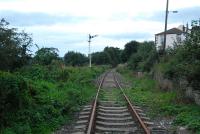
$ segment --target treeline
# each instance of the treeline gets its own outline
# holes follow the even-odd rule
[[[58,56],[59,50],[56,48],[41,48],[36,51],[34,55],[32,53],[30,48],[38,46],[34,44],[30,35],[24,32],[20,32],[15,28],[9,28],[9,23],[2,19],[0,23],[0,28],[1,32],[0,39],[1,46],[0,53],[0,60],[4,62],[0,62],[0,69],[3,70],[12,71],[25,65],[37,64],[42,65],[49,65],[56,62],[57,64],[71,66],[82,66],[87,65],[89,60],[87,56],[79,52],[70,51],[65,54],[63,58]],[[156,48],[153,42],[145,42],[141,43],[136,41],[131,41],[125,45],[125,47],[123,50],[115,47],[105,47],[102,52],[98,52],[92,53],[92,64],[101,65],[110,65],[114,67],[121,63],[130,62],[131,66],[138,68],[137,66],[142,66],[137,63],[138,65],[134,62],[139,62],[150,56],[149,54],[152,54],[150,60],[152,60],[151,58],[155,58],[155,54]],[[145,63],[143,68],[148,70],[147,67],[149,63]]]
[[[56,62],[57,64],[71,66],[83,66],[88,64],[88,60],[89,60],[87,56],[79,52],[70,51],[65,54],[63,58],[58,56],[59,50],[56,48],[41,48],[36,51],[34,55],[32,54],[31,49],[33,46],[37,47],[37,45],[33,43],[33,41],[30,35],[24,32],[20,32],[15,28],[9,28],[9,23],[2,19],[0,23],[0,28],[1,32],[0,39],[1,46],[0,53],[0,60],[4,62],[0,62],[0,70],[3,70],[12,71],[25,65],[37,64],[42,65],[49,65]],[[149,49],[149,51],[154,50],[155,50],[155,46],[153,42],[146,42],[140,43],[136,41],[132,41],[128,43],[125,46],[124,50],[114,47],[105,47],[103,51],[102,52],[98,52],[92,53],[92,64],[101,65],[110,65],[113,67],[117,66],[118,64],[128,62],[133,53],[135,53],[138,51],[144,51],[141,49]],[[148,57],[149,52],[148,54],[144,52],[144,55],[134,55],[138,58],[133,58],[138,61],[141,57],[139,56],[143,56],[143,58]],[[134,62],[136,61],[131,61]]]
[[[124,49],[121,49],[113,47],[107,47],[101,52],[97,52],[92,54],[93,63],[97,65],[101,65],[106,64],[113,66],[111,67],[115,67],[119,64],[122,64],[127,63],[130,68],[139,70],[144,71],[149,71],[154,62],[158,57],[156,50],[156,47],[153,41],[149,41],[148,43],[147,41],[143,42],[131,41],[126,44],[125,45]]]

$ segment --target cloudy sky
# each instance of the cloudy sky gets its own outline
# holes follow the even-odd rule
[[[87,54],[88,52],[88,34],[97,34],[100,35],[92,40],[92,52],[101,51],[106,46],[111,46],[123,48],[124,44],[132,40],[142,41],[147,40],[154,40],[154,34],[164,31],[164,24],[166,0],[0,0],[0,17],[6,19],[11,25],[31,34],[35,43],[39,45],[39,47],[54,47],[58,48],[60,52],[60,56],[62,56],[68,51],[75,51]],[[176,27],[182,24],[190,23],[192,19],[200,19],[200,0],[169,0],[169,11],[178,10],[177,14],[169,13],[168,28]]]

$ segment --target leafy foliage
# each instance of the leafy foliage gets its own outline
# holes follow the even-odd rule
[[[6,72],[0,72],[0,86],[1,84],[0,91],[0,100],[1,104],[0,109],[0,114],[1,118],[0,119],[1,125],[8,125],[9,123],[8,117],[10,112],[15,112],[21,109],[25,108],[31,103],[31,99],[29,98],[31,94],[31,88],[28,84],[29,82],[22,77],[18,75],[14,75]]]
[[[43,48],[39,49],[36,53],[36,54],[34,58],[34,62],[41,65],[49,65],[53,62],[51,61],[58,60],[59,60],[58,53],[58,49],[56,48]]]
[[[31,57],[29,48],[32,46],[33,46],[32,39],[28,34],[22,31],[23,32],[18,32],[16,28],[9,28],[9,24],[5,19],[1,19],[0,24],[0,61],[4,61],[0,63],[0,70],[13,70],[26,64],[28,64],[28,62]]]
[[[111,65],[113,67],[117,66],[120,62],[121,64],[121,55],[120,55],[122,51],[123,50],[118,49],[120,48],[110,47],[105,47],[104,50],[105,51],[93,53],[92,56],[92,62],[97,65],[108,64],[106,65]]]
[[[140,43],[137,49],[137,52],[132,54],[129,60],[129,67],[134,70],[141,71],[150,71],[151,69],[151,68],[157,59],[157,54],[156,47],[154,43],[155,42],[142,42],[144,43]]]
[[[139,45],[140,43],[136,41],[130,41],[132,42],[128,42],[125,46],[124,50],[122,52],[121,56],[122,62],[127,62],[133,53],[136,53]]]
[[[109,58],[108,54],[103,51],[102,52],[98,52],[92,53],[92,62],[97,65],[104,65],[109,64]]]
[[[66,65],[77,66],[81,66],[85,64],[88,60],[88,59],[85,55],[78,52],[75,52],[71,51],[67,53],[66,53],[64,57],[64,61]]]
[[[110,65],[112,65],[114,67],[118,65],[120,62],[121,64],[121,59],[120,55],[121,51],[119,48],[110,47],[106,47],[105,46],[104,51],[108,58]]]
[[[6,72],[0,72],[0,122],[1,126],[0,127],[1,133],[14,133],[18,134],[25,133],[50,133],[64,123],[72,118],[73,112],[79,110],[80,105],[82,105],[86,103],[92,98],[96,91],[92,82],[95,77],[104,71],[105,67],[95,67],[91,68],[85,67],[67,67],[63,68],[58,66],[48,65],[50,66],[42,66],[36,65],[34,66],[27,66],[17,70],[17,72],[10,73]]]
[[[180,79],[185,78],[189,82],[191,86],[198,90],[199,90],[200,84],[200,54],[199,56],[200,50],[200,26],[195,26],[191,29],[191,33],[187,35],[186,40],[183,44],[174,49],[174,53],[170,55],[166,55],[168,56],[168,61],[164,63],[169,67],[165,70],[165,76],[172,79]]]

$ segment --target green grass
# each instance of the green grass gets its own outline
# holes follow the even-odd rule
[[[132,102],[145,108],[149,112],[147,113],[151,118],[162,117],[172,117],[174,118],[173,125],[176,126],[186,126],[190,129],[194,131],[196,133],[200,133],[200,107],[193,103],[187,101],[184,97],[181,92],[176,90],[174,91],[167,92],[159,90],[156,81],[150,78],[146,75],[144,77],[140,78],[136,78],[131,71],[125,68],[118,68],[118,70],[125,78],[131,82],[132,87],[129,89],[125,90],[127,95],[128,95]]]

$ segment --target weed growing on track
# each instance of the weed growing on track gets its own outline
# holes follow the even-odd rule
[[[94,79],[106,69],[103,67],[94,67],[90,69],[87,67],[66,67],[62,68],[53,66],[43,66],[36,65],[25,67],[12,73],[6,72],[0,72],[0,125],[0,133],[5,134],[29,134],[33,133],[42,134],[46,134],[50,133],[66,122],[70,122],[74,112],[79,110],[80,106],[86,103],[95,95],[96,89],[94,86]]]
[[[196,133],[200,133],[200,107],[192,103],[186,102],[184,97],[182,96],[180,92],[176,91],[167,92],[159,90],[156,81],[153,80],[147,76],[141,77],[143,78],[138,78],[134,77],[133,72],[127,69],[118,68],[118,70],[125,78],[131,82],[132,86],[132,88],[128,89],[125,90],[130,99],[135,103],[146,108],[150,117],[154,118],[158,116],[163,117],[172,117],[174,118],[173,123],[174,126],[186,126],[190,129],[194,131]]]
[[[99,97],[100,100],[109,101],[113,101],[117,103],[115,104],[125,105],[125,102],[120,89],[116,88],[111,88],[113,89],[104,89],[106,90],[102,89],[101,89]]]

